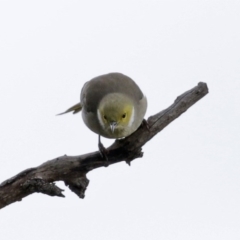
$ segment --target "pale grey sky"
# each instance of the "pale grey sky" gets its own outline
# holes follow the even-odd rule
[[[154,138],[143,148],[144,157],[133,162],[130,168],[124,163],[93,171],[88,176],[90,183],[84,200],[79,199],[61,183],[57,184],[65,189],[66,198],[52,198],[38,193],[0,210],[0,240],[82,239],[86,240],[151,239],[177,240],[240,239],[240,148],[239,106],[240,98],[240,1],[224,0],[195,1],[191,0],[145,1],[22,1],[8,1],[0,0],[0,107],[1,111],[0,138],[0,182],[27,168],[37,166],[48,160],[64,154],[77,155],[97,150],[97,136],[85,127],[80,114],[57,117],[55,115],[78,101],[81,88],[86,81],[98,75],[114,71],[123,73],[133,78],[143,90],[148,99],[147,117],[169,106],[177,96],[196,85],[201,80],[208,84],[210,93]],[[107,147],[112,141],[104,139],[104,143]]]

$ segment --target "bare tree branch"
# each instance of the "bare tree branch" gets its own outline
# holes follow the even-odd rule
[[[24,197],[36,192],[46,194],[50,196],[55,196],[64,197],[63,190],[56,186],[54,182],[57,181],[64,181],[67,186],[76,194],[81,198],[84,198],[86,189],[90,181],[86,177],[87,172],[100,167],[106,166],[106,161],[100,157],[99,151],[83,155],[77,156],[62,156],[46,162],[35,168],[30,168],[3,182],[0,186],[0,208],[2,208],[17,201],[21,201]],[[120,140],[116,140],[108,149],[108,165],[114,164],[125,160],[128,164],[135,159],[143,156],[142,150],[142,146],[168,125],[170,123],[178,117],[194,104],[208,93],[208,89],[206,83],[199,83],[197,86],[179,96],[171,106],[153,116],[149,117],[145,124],[143,124],[138,130],[128,137]]]

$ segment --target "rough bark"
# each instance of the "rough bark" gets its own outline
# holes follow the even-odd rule
[[[208,89],[206,84],[200,82],[197,86],[177,97],[173,104],[166,109],[148,118],[146,124],[142,124],[140,128],[130,136],[124,139],[117,140],[107,149],[108,153],[108,163],[100,156],[99,152],[88,153],[88,154],[77,156],[62,156],[46,162],[37,167],[24,170],[15,176],[1,183],[0,188],[0,209],[16,201],[20,201],[25,197],[33,193],[43,193],[52,196],[64,197],[63,190],[56,186],[54,182],[59,181],[64,181],[66,185],[76,194],[81,198],[84,198],[86,189],[89,183],[89,181],[86,176],[88,172],[94,169],[105,166],[105,167],[125,160],[130,166],[130,162],[135,159],[143,156],[142,147],[147,142],[174,120],[177,118],[189,108],[208,93]]]

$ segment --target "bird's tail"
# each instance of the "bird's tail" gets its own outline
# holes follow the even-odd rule
[[[81,103],[78,103],[68,109],[64,112],[58,114],[56,115],[60,115],[65,114],[69,112],[73,112],[73,114],[75,114],[81,111],[82,110],[82,106]]]

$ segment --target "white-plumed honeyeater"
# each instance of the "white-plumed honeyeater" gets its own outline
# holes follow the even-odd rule
[[[64,114],[70,112],[77,113],[82,110],[82,117],[84,122],[88,128],[99,135],[99,147],[101,152],[103,146],[100,142],[100,136],[108,138],[122,138],[128,136],[138,129],[142,122],[147,108],[147,100],[138,86],[132,79],[125,75],[118,73],[109,73],[109,74],[98,76],[85,83],[80,94],[80,102],[60,114]]]

